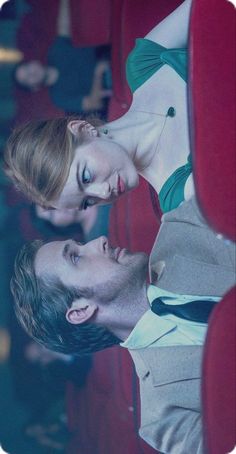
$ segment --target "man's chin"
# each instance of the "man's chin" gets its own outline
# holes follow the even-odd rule
[[[138,251],[137,256],[139,256],[140,261],[142,261],[144,265],[146,264],[147,266],[149,261],[149,257],[146,253],[142,252],[139,252]]]
[[[142,261],[143,267],[145,269],[145,273],[147,276],[148,272],[149,258],[149,256],[145,253],[141,253],[140,252],[141,256],[140,260]]]
[[[148,266],[149,258],[147,254],[143,252],[131,253],[127,252],[123,259],[124,262],[126,258],[127,264],[133,265],[132,264],[138,269],[143,272],[147,273],[148,271]]]

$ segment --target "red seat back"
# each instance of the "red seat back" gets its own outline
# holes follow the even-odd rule
[[[116,118],[124,113],[129,106],[132,98],[127,82],[126,83],[125,66],[127,56],[134,46],[136,38],[143,37],[156,25],[175,9],[184,0],[168,0],[168,2],[160,0],[159,1],[153,0],[113,0],[112,5],[112,65],[113,87],[114,97],[116,101],[120,106],[120,113],[116,107]],[[115,116],[111,110],[112,120]]]
[[[235,35],[235,12],[233,4],[229,1],[217,0],[195,0],[192,9],[190,43],[190,97],[192,120],[194,126],[192,130],[192,148],[194,152],[194,166],[198,197],[205,215],[211,225],[218,231],[236,240],[236,176],[235,129],[236,119],[235,112],[236,86],[235,82],[236,70]]]
[[[236,324],[236,287],[234,287],[223,299],[217,306],[212,315],[209,325],[205,346],[203,365],[203,426],[205,430],[205,441],[208,454],[223,454],[230,453],[236,444],[236,346],[235,342]]]
[[[111,43],[110,42],[111,26],[110,20],[111,8],[111,0],[70,0],[71,21],[72,41],[75,46],[97,46]]]

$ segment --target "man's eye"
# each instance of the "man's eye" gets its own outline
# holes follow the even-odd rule
[[[91,182],[91,174],[89,170],[85,167],[82,173],[82,182],[83,184],[87,184]]]
[[[96,200],[91,198],[84,201],[83,209],[85,210],[90,207],[94,206],[96,204]]]
[[[79,262],[80,256],[76,253],[72,253],[70,256],[72,263],[75,265]]]

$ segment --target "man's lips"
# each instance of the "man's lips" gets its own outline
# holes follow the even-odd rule
[[[117,190],[118,194],[120,195],[124,193],[126,189],[126,188],[125,184],[123,180],[120,176],[121,175],[118,175]]]
[[[121,249],[122,248],[118,247],[114,249],[114,259],[117,261],[119,257],[121,250]]]
[[[117,261],[128,251],[124,248],[123,248],[118,247],[114,249],[114,259]]]

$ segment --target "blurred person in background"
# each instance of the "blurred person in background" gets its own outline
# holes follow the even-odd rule
[[[83,233],[83,238],[87,241],[93,239],[102,234],[107,235],[108,233],[110,206],[92,207],[87,210],[79,211],[78,209],[48,210],[38,205],[37,205],[31,209],[33,219],[37,224],[39,226],[44,229],[46,238],[49,230],[55,233],[60,234],[60,236],[68,235],[72,235],[81,229]],[[40,219],[45,222],[40,223]]]
[[[18,87],[32,91],[40,90],[40,88],[47,87],[52,101],[55,105],[69,114],[82,112],[87,113],[98,111],[105,114],[107,105],[107,101],[111,94],[111,75],[109,59],[109,50],[107,46],[93,47],[74,47],[70,36],[71,34],[70,13],[68,0],[60,0],[59,10],[57,24],[57,36],[53,43],[48,50],[47,61],[47,66],[38,60],[23,61],[16,66],[14,77]]]

